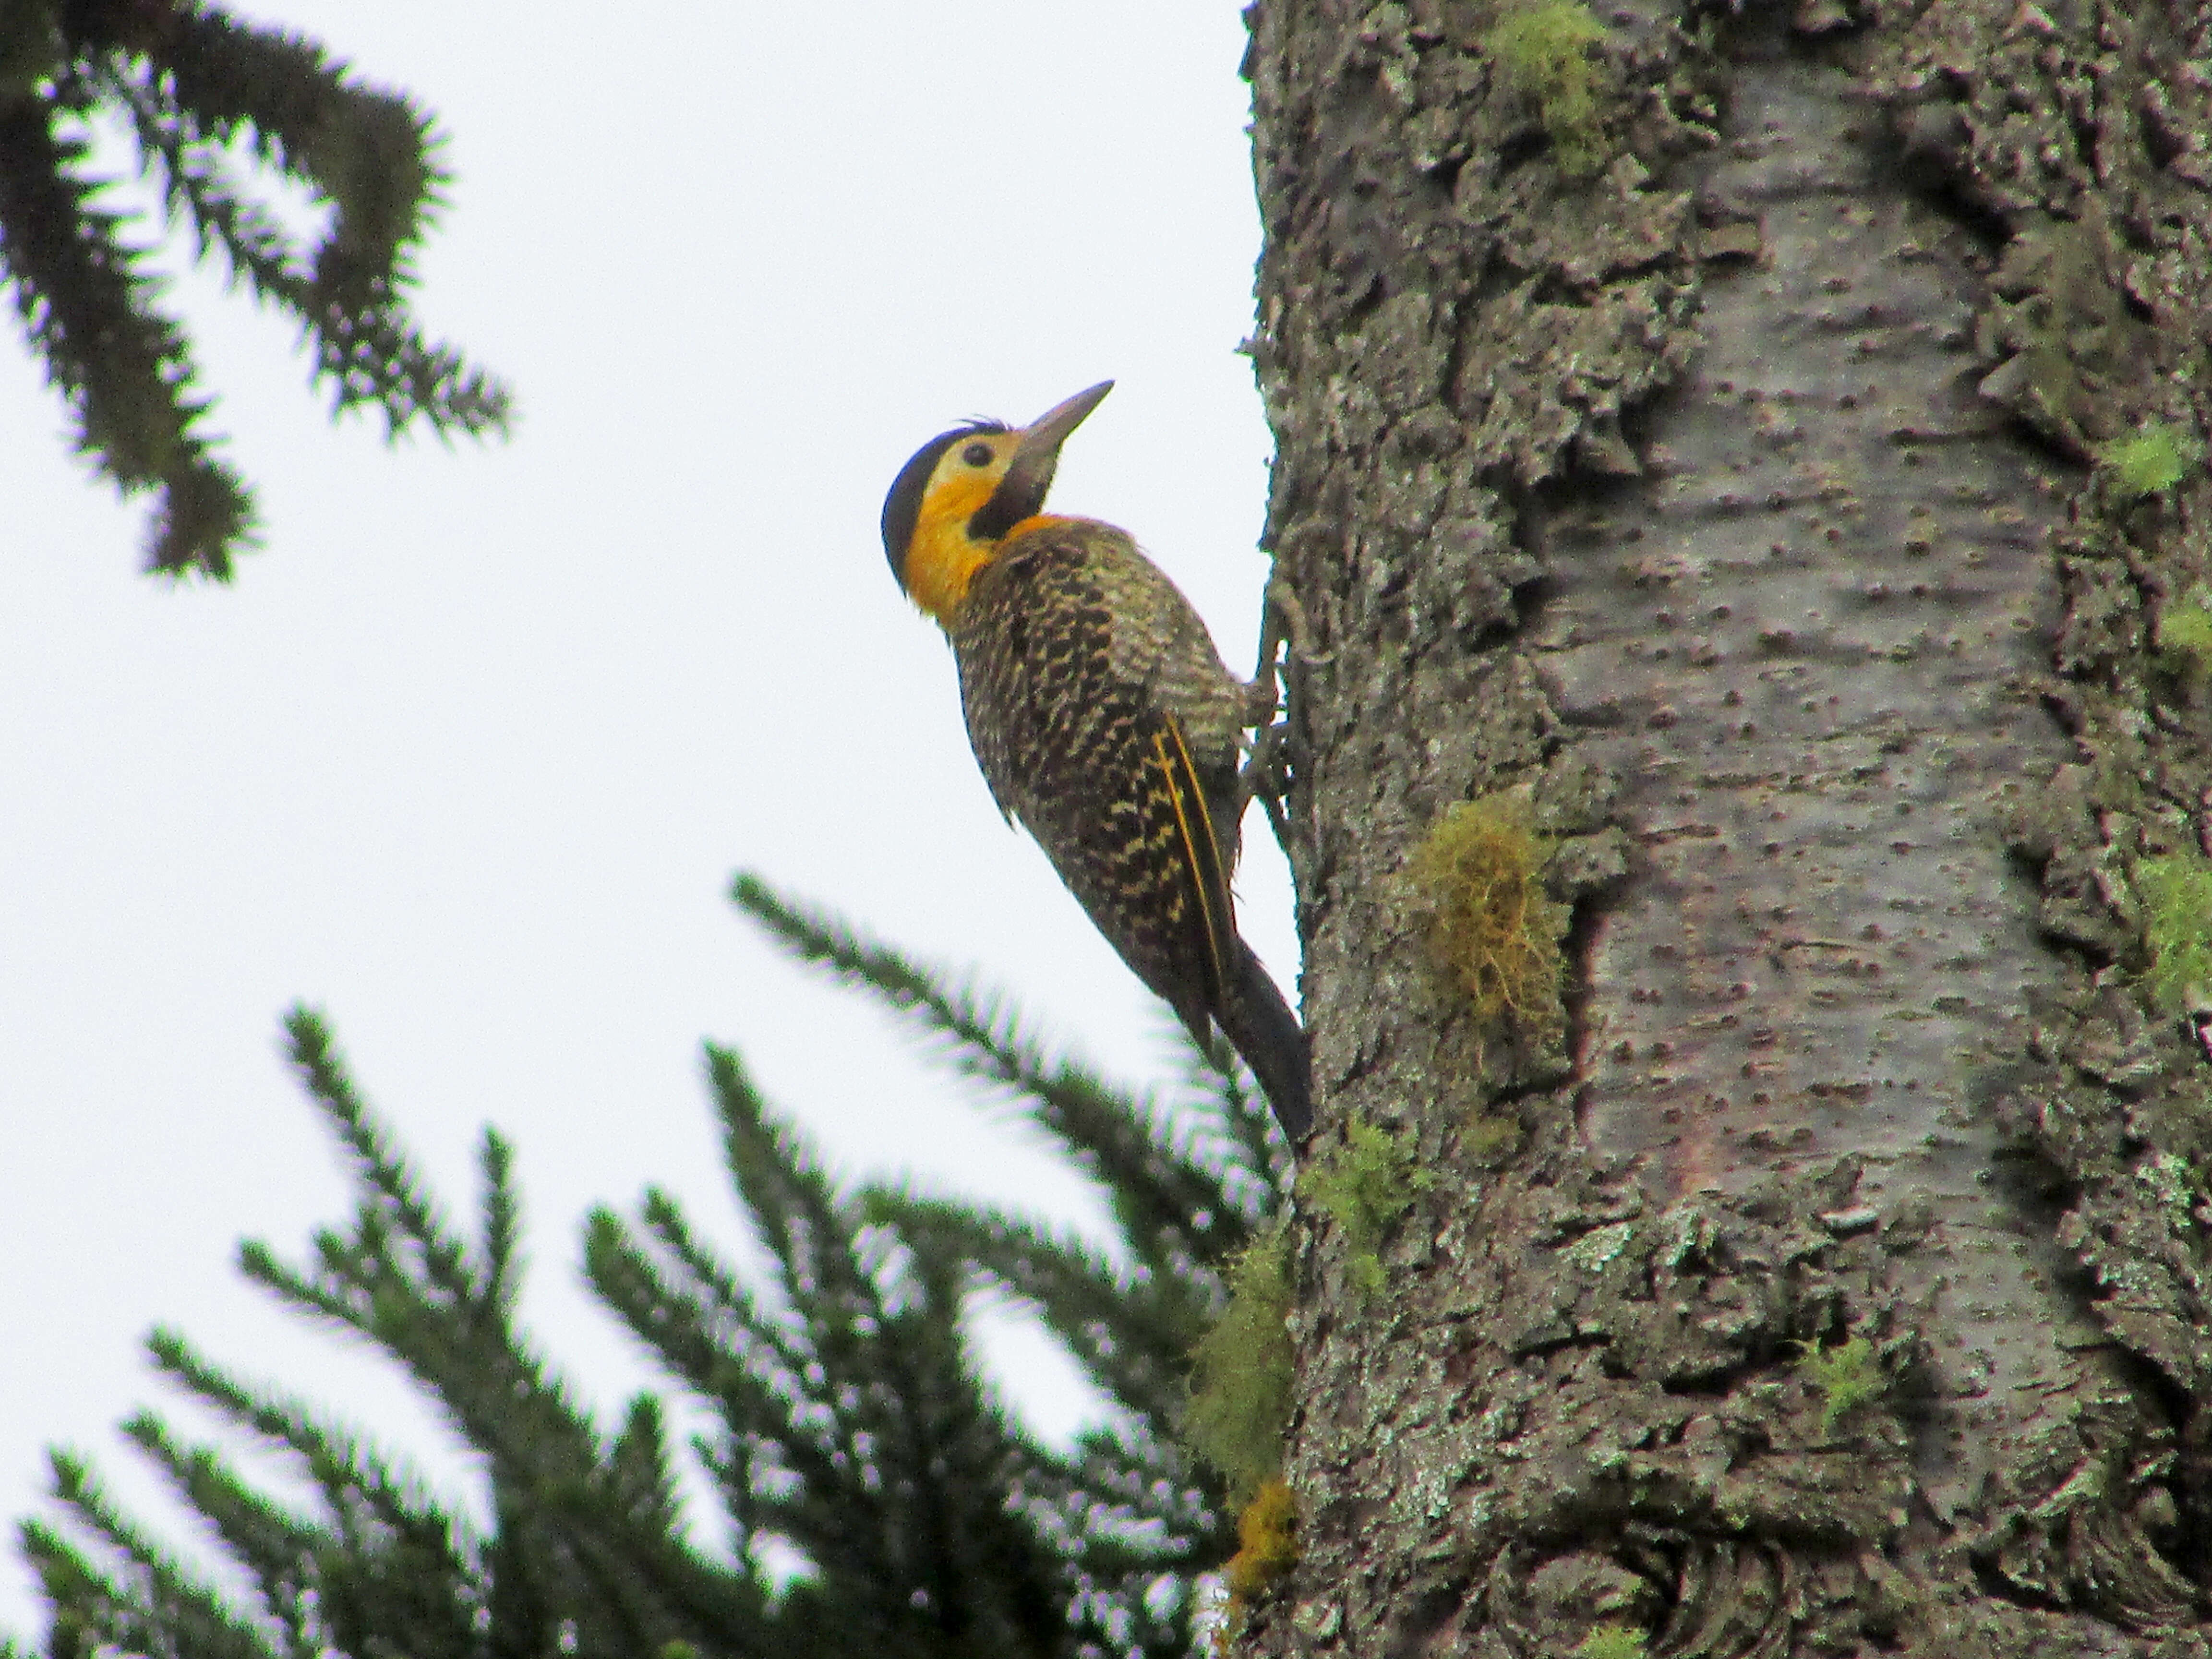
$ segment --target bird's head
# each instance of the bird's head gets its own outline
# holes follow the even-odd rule
[[[1011,532],[1042,512],[1064,441],[1113,388],[1111,380],[1100,383],[1058,404],[1028,427],[1013,429],[996,422],[977,421],[939,434],[921,448],[900,471],[885,500],[881,520],[885,549],[894,574],[917,606],[947,625],[963,601],[974,574],[989,562]]]

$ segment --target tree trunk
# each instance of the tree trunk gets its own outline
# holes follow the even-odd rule
[[[1264,1],[1250,13],[1262,256],[1256,360],[1278,445],[1269,534],[1297,611],[1291,672],[1294,843],[1325,1167],[1356,1118],[1407,1137],[1428,1178],[1385,1238],[1379,1294],[1340,1214],[1301,1196],[1297,1411],[1288,1450],[1303,1559],[1248,1614],[1252,1652],[1378,1658],[1468,1654],[2204,1654],[2212,1571],[2211,1346],[2201,1284],[2212,1109],[2199,1030],[2146,989],[2144,860],[2203,851],[2212,777],[2203,661],[2159,647],[2160,619],[2212,605],[2212,495],[2200,465],[2170,488],[2091,456],[2138,430],[2203,433],[2212,396],[2212,14],[2046,0],[1800,0],[1795,14],[1610,9],[1583,52],[1570,3]],[[1514,791],[1551,845],[1548,886],[1571,908],[1563,1021],[1485,1022],[1437,968],[1412,855],[1449,805]],[[1595,70],[1593,113],[1571,102],[1576,63]]]

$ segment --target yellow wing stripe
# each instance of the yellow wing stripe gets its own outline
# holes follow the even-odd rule
[[[1175,810],[1183,853],[1198,892],[1201,922],[1205,929],[1216,1006],[1229,983],[1228,935],[1231,919],[1220,911],[1227,893],[1211,819],[1203,790],[1178,722],[1172,714],[1163,714],[1162,728],[1154,734],[1154,745],[1167,781],[1169,798]]]

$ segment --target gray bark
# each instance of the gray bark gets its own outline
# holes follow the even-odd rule
[[[1488,51],[1492,6],[1263,3],[1252,11],[1256,169],[1266,234],[1255,356],[1278,443],[1269,536],[1303,622],[1291,663],[1294,839],[1323,1159],[1352,1115],[1409,1135],[1435,1179],[1390,1234],[1383,1295],[1361,1291],[1338,1229],[1310,1204],[1299,1217],[1298,1408],[1287,1450],[1303,1559],[1249,1614],[1251,1651],[1321,1655],[1570,1654],[1602,1625],[1642,1632],[1653,1653],[2204,1654],[2212,1555],[2203,1270],[2212,1072],[2193,1021],[2158,1010],[2144,990],[2140,860],[2205,843],[2212,753],[2203,686],[2157,655],[2155,619],[2212,573],[2206,477],[2133,501],[2087,463],[2095,445],[2154,420],[2201,435],[2212,408],[2212,22],[2194,9],[1972,1],[1674,15],[1647,1],[1601,13],[1607,169],[1577,179]],[[1432,965],[1407,858],[1452,802],[1522,788],[1556,845],[1550,885],[1574,910],[1565,1039],[1533,1042],[1480,1028]],[[1854,1337],[1875,1345],[1880,1397],[1838,1413],[1802,1358]]]

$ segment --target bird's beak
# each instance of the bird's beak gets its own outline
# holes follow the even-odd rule
[[[1017,449],[1014,466],[1018,468],[1032,457],[1041,457],[1049,467],[1066,438],[1111,391],[1115,383],[1109,380],[1095,385],[1059,404],[1024,430]]]
[[[1055,471],[1060,451],[1066,438],[1113,389],[1114,381],[1103,381],[1057,404],[1022,432],[1012,459],[980,518],[994,534],[1002,534],[1015,524],[1042,511]]]

